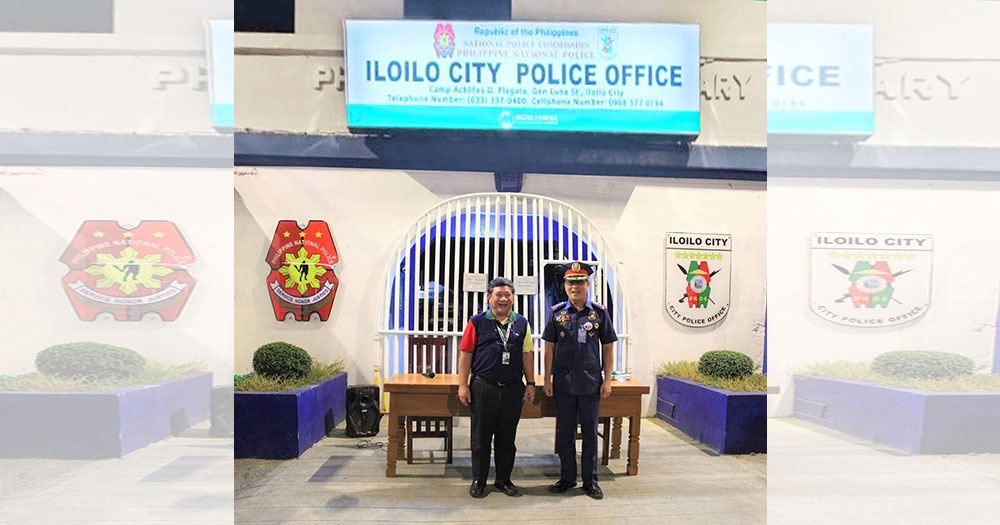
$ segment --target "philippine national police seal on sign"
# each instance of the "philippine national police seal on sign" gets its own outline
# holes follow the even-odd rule
[[[617,339],[609,314],[603,305],[588,300],[589,280],[592,268],[586,264],[575,262],[562,268],[565,290],[570,300],[554,306],[542,335],[545,345],[545,364],[544,391],[547,396],[555,395],[557,408],[556,441],[561,465],[560,480],[548,488],[553,493],[564,493],[576,485],[576,423],[579,418],[583,440],[581,462],[581,476],[585,492],[592,498],[601,499],[603,495],[597,476],[597,429],[600,399],[611,394],[613,344]]]

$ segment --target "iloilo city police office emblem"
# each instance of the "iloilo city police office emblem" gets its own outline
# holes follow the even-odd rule
[[[60,259],[71,269],[62,279],[63,287],[79,318],[86,321],[93,321],[100,313],[108,313],[117,320],[139,321],[149,314],[158,315],[163,321],[173,321],[179,316],[196,282],[186,269],[195,262],[195,256],[174,223],[167,221],[143,221],[134,228],[121,227],[116,221],[92,220],[84,222]]]
[[[931,268],[933,249],[932,235],[919,234],[812,233],[811,238],[811,280],[810,303],[812,311],[824,319],[842,325],[862,327],[884,327],[910,322],[924,315],[929,307],[931,283]]]
[[[666,244],[665,307],[671,318],[683,325],[693,327],[705,327],[717,323],[725,317],[730,307],[730,292],[732,245],[731,234],[667,233]]]
[[[300,228],[295,220],[281,220],[277,226],[266,259],[271,271],[267,279],[267,285],[276,319],[282,322],[291,313],[297,321],[308,321],[315,312],[323,322],[328,319],[339,284],[332,267],[340,260],[326,221],[310,221],[305,229]]]

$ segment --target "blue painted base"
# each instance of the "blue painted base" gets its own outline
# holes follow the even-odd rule
[[[343,372],[328,380],[288,392],[234,392],[235,427],[235,458],[286,459],[297,458],[346,419],[346,403],[347,373]]]
[[[694,381],[661,375],[657,380],[657,417],[722,454],[733,454],[766,453],[766,392],[734,392],[706,386]]]
[[[199,373],[177,380],[157,384],[118,390],[91,392],[0,392],[0,412],[2,419],[0,426],[0,457],[38,457],[72,459],[117,458],[165,438],[209,418],[209,402],[212,379],[210,373]]]
[[[848,379],[811,376],[796,376],[794,380],[795,388],[794,416],[861,438],[875,441],[913,453],[924,454],[976,453],[1000,453],[1000,392],[936,392],[881,385]]]

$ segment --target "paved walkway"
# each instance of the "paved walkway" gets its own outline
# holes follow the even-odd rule
[[[869,442],[801,420],[789,419],[768,419],[767,523],[771,525],[802,524],[818,525],[850,523],[855,524],[977,524],[1000,523],[1000,454],[940,455],[913,455],[875,443]]]
[[[554,419],[526,419],[519,424],[517,461],[512,478],[525,494],[515,499],[492,490],[484,499],[476,500],[466,494],[471,480],[468,419],[456,428],[454,464],[445,465],[441,440],[427,439],[414,441],[420,465],[399,463],[397,478],[385,478],[385,452],[377,448],[357,448],[358,439],[345,437],[341,426],[334,437],[327,437],[296,460],[236,460],[236,518],[238,523],[362,523],[371,522],[394,523],[417,522],[462,523],[516,522],[555,523],[764,524],[766,480],[766,455],[720,456],[701,447],[657,419],[643,419],[639,476],[626,476],[626,459],[611,460],[609,467],[599,467],[600,482],[606,498],[600,501],[591,500],[578,488],[565,495],[552,495],[545,490],[559,475],[558,457],[553,453]],[[384,442],[387,437],[384,429],[373,441]]]
[[[120,459],[93,460],[21,459],[0,459],[0,523],[112,523],[133,524],[152,523],[225,524],[233,522],[233,439],[210,437],[209,424],[205,422],[172,437],[133,452]]]

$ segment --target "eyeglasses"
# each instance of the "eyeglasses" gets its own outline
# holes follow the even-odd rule
[[[585,286],[587,283],[587,281],[565,281],[567,285],[571,287],[576,286]]]

